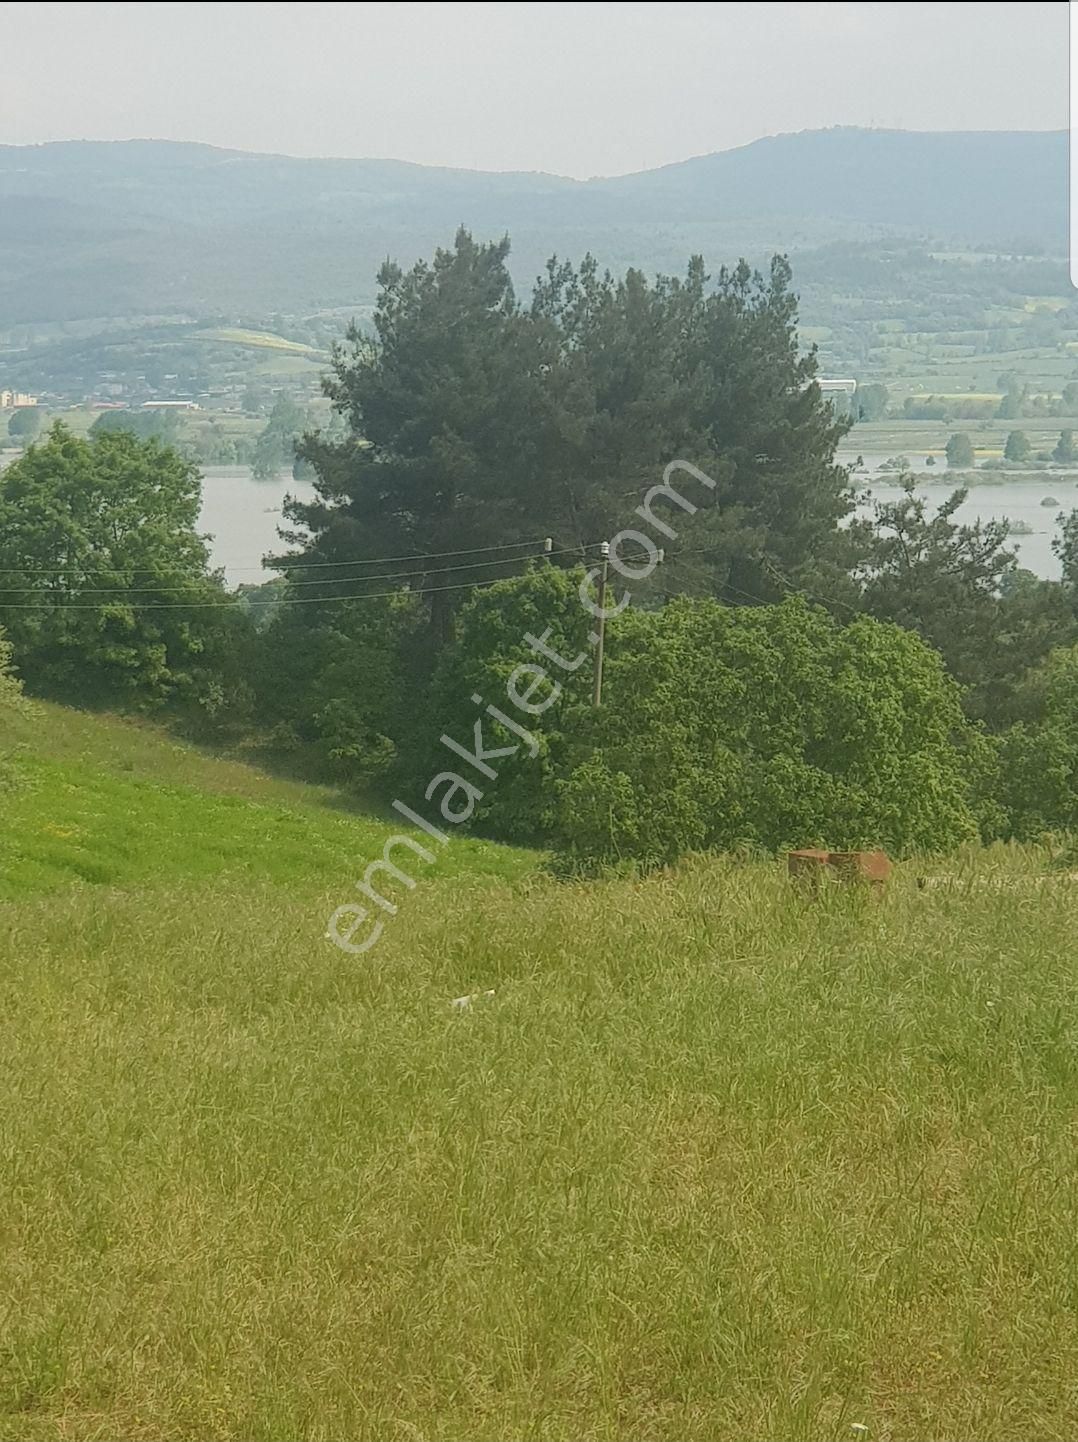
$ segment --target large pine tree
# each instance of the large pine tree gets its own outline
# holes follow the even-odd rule
[[[343,441],[308,435],[299,452],[317,470],[317,501],[291,504],[287,516],[308,534],[304,561],[353,563],[375,558],[410,556],[433,557],[521,541],[522,555],[538,534],[529,509],[520,505],[536,473],[537,338],[516,300],[506,264],[509,241],[480,245],[461,229],[453,246],[406,272],[392,262],[381,267],[373,339],[351,327],[346,345],[338,349],[326,391],[351,426]],[[457,559],[399,564],[412,587],[430,593],[433,628],[444,634],[451,611],[452,585],[505,573],[482,566],[460,571],[474,555]],[[356,593],[356,567],[325,567],[327,595]],[[384,578],[368,589],[387,590]],[[346,586],[334,577],[353,577]]]
[[[716,489],[693,494],[701,513],[690,519],[678,511],[674,563],[661,576],[661,590],[704,589],[735,600],[770,600],[809,575],[818,585],[838,585],[853,537],[838,526],[851,507],[847,475],[833,456],[844,429],[815,386],[816,357],[800,352],[788,264],[777,258],[766,278],[742,265],[710,281],[700,260],[691,261],[685,277],[648,280],[636,270],[618,281],[588,257],[577,267],[552,259],[525,309],[515,297],[507,266],[509,240],[481,245],[462,229],[452,246],[406,272],[391,262],[382,267],[373,338],[351,329],[326,390],[351,427],[345,440],[308,436],[301,451],[317,472],[318,499],[288,508],[304,561],[334,562],[323,571],[327,596],[357,591],[355,562],[415,554],[431,560],[412,564],[409,585],[428,594],[435,635],[445,636],[458,584],[506,574],[504,556],[463,571],[448,553],[518,543],[523,556],[550,534],[559,553],[576,556],[625,527],[640,526],[633,511],[670,461],[684,458],[715,477]]]

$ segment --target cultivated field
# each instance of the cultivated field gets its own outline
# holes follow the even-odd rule
[[[183,752],[148,733],[49,710],[37,724],[36,788],[2,804],[6,900],[0,901],[0,1187],[2,1191],[0,1435],[5,1438],[847,1438],[862,1423],[873,1437],[1071,1438],[1078,1432],[1078,887],[1056,878],[1047,853],[1002,851],[904,867],[881,905],[839,890],[814,903],[793,892],[776,864],[699,860],[673,874],[584,885],[554,883],[528,854],[454,842],[437,874],[408,894],[376,950],[351,959],[322,940],[325,918],[386,831],[334,807],[334,798]],[[97,882],[63,860],[75,843],[108,859]],[[917,889],[917,872],[953,873],[956,884]],[[99,801],[82,802],[92,772]]]

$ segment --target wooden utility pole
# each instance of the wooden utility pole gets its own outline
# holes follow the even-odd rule
[[[593,708],[601,705],[605,635],[605,610],[609,555],[609,542],[603,541],[600,547],[601,563],[598,587],[598,629],[595,643],[594,670]]]

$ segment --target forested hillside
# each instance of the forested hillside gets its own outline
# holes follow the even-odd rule
[[[890,236],[1062,256],[1066,246],[1066,139],[1063,133],[931,134],[841,129],[776,137],[650,172],[579,182],[555,176],[446,170],[391,161],[303,159],[220,150],[201,145],[148,141],[0,147],[0,329],[19,323],[178,311],[270,311],[370,304],[371,278],[386,254],[415,258],[462,221],[479,234],[514,235],[514,276],[529,285],[549,252],[577,255],[592,249],[617,269],[636,264],[648,272],[675,267],[696,251],[712,264],[742,253],[758,261],[770,252]]]

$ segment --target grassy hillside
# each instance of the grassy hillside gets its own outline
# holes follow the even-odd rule
[[[381,833],[378,822],[333,811],[329,798],[167,745],[141,729],[50,710],[34,732],[38,789],[3,807],[9,899],[0,901],[0,1291],[0,1436],[17,1439],[104,1438],[848,1438],[856,1422],[876,1436],[1072,1437],[1078,1429],[1078,1182],[1073,1163],[1078,1102],[1078,887],[1050,878],[1038,853],[999,852],[952,860],[956,884],[919,890],[909,867],[878,906],[846,892],[813,903],[793,893],[777,865],[702,861],[669,875],[586,886],[545,881],[522,854],[457,843],[436,878],[410,894],[376,950],[352,959],[323,942],[322,919]],[[78,855],[103,857],[110,885],[86,884],[72,838],[45,828],[79,828]]]
[[[77,881],[120,888],[241,877],[280,885],[313,881],[346,889],[397,826],[394,812],[384,821],[360,812],[334,792],[274,778],[247,766],[209,756],[138,723],[36,703],[34,716],[14,722],[12,739],[23,748],[21,764],[28,785],[4,798],[0,826],[0,899],[62,890]],[[462,839],[439,860],[440,874],[512,878],[535,863],[523,852]]]

